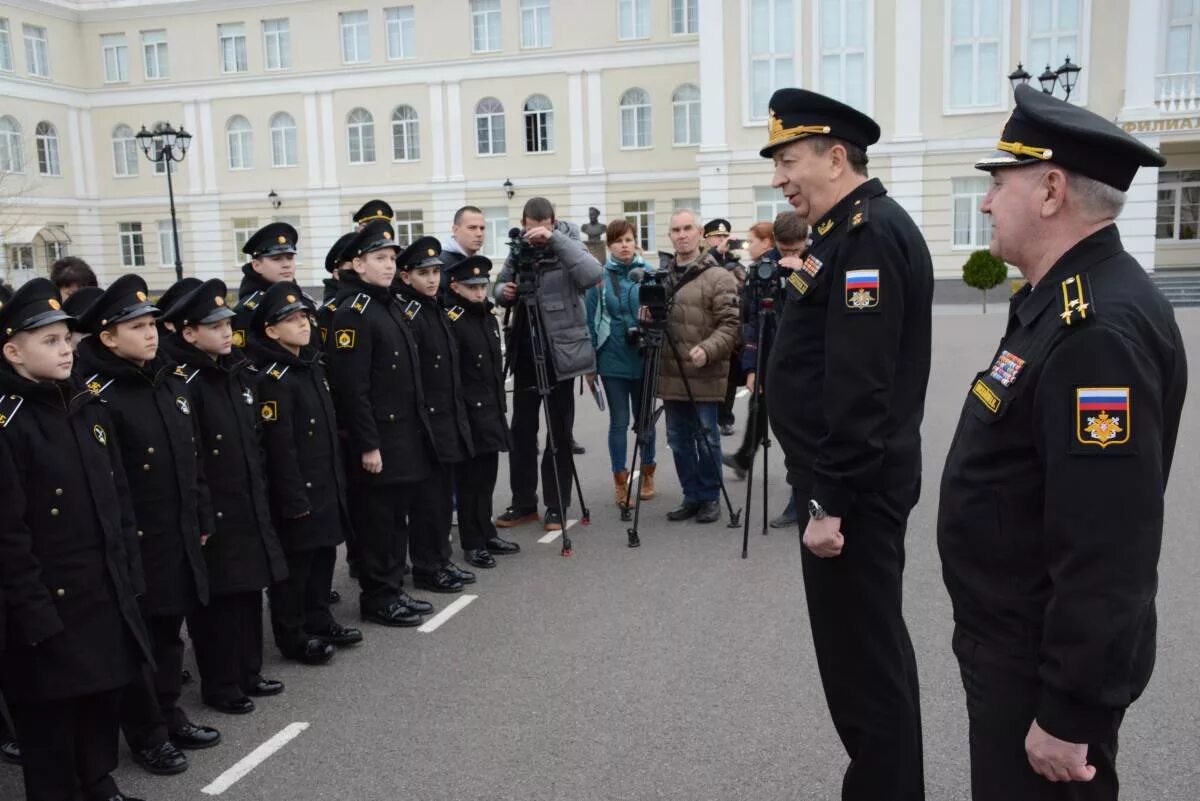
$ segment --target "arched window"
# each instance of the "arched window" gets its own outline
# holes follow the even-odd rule
[[[553,141],[553,106],[548,98],[540,94],[531,96],[525,101],[524,108],[526,147],[526,152],[533,153],[552,151],[554,146]]]
[[[673,115],[673,144],[678,145],[699,145],[701,136],[700,90],[695,85],[685,84],[678,87],[672,95]]]
[[[373,118],[369,111],[362,108],[355,108],[348,113],[347,120],[347,128],[349,159],[350,164],[366,164],[375,162],[375,147]]]
[[[401,105],[395,109],[392,115],[392,131],[393,159],[397,161],[414,161],[420,159],[419,134],[419,121],[417,113],[411,106]]]
[[[475,108],[475,114],[477,141],[477,153],[482,156],[489,155],[498,155],[506,153],[506,135],[504,109],[500,101],[492,97],[485,97],[478,102]]]
[[[138,175],[138,147],[134,132],[130,126],[123,124],[117,124],[111,133],[114,167],[114,174],[118,177],[129,177]]]
[[[271,117],[269,123],[272,159],[272,167],[293,167],[298,165],[297,128],[292,116],[285,112],[278,112]]]
[[[228,145],[228,151],[229,169],[234,170],[253,168],[253,146],[252,129],[248,120],[240,115],[235,115],[228,120],[226,128]]]
[[[39,172],[43,175],[56,176],[61,175],[57,130],[50,122],[42,121],[36,126],[35,135]]]
[[[651,111],[649,95],[644,89],[632,88],[623,93],[619,100],[620,114],[621,148],[647,148],[651,146]]]
[[[2,116],[0,120],[0,173],[18,173],[23,172],[24,164],[23,150],[20,124],[10,116]]]

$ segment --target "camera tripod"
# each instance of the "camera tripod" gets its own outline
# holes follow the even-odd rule
[[[757,292],[757,328],[755,385],[750,402],[751,429],[757,434],[748,462],[746,477],[746,495],[741,558],[747,559],[748,549],[755,461],[761,447],[762,457],[762,496],[761,535],[768,535],[768,491],[770,432],[767,417],[765,381],[764,380],[765,355],[774,332],[775,318],[775,299],[766,294]]]

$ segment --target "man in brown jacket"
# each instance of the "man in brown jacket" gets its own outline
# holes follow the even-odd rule
[[[680,209],[671,216],[670,236],[675,252],[664,281],[671,299],[667,326],[669,342],[663,348],[658,396],[664,400],[668,441],[684,495],[682,506],[668,513],[668,520],[679,521],[694,518],[701,523],[713,522],[720,517],[721,453],[717,421],[718,409],[725,396],[731,354],[737,339],[740,316],[736,278],[710,255],[700,252],[701,229],[694,212]]]

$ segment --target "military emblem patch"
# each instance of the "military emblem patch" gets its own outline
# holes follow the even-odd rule
[[[356,331],[352,329],[342,329],[335,332],[335,343],[337,349],[352,349],[355,347],[356,335]]]
[[[811,288],[811,283],[798,272],[794,271],[790,271],[786,282],[790,293],[794,293],[794,297],[804,297]]]
[[[278,416],[277,407],[277,401],[264,401],[260,405],[260,415],[263,422],[275,422]]]
[[[880,299],[880,286],[879,271],[875,269],[848,270],[845,277],[845,299],[847,308],[859,311],[878,307]]]
[[[1006,350],[999,355],[991,369],[991,377],[1006,387],[1011,387],[1019,375],[1025,364],[1025,360]]]
[[[463,307],[459,306],[456,306],[450,309],[447,309],[446,314],[450,321],[456,321],[460,318],[464,311]]]
[[[235,348],[244,348],[246,340],[244,330],[234,330],[232,336],[232,343]]]
[[[177,396],[176,401],[176,405],[180,412],[186,415],[190,415],[190,405],[187,399],[183,396]]]
[[[1129,443],[1131,438],[1131,424],[1130,391],[1128,387],[1080,388],[1076,390],[1076,436],[1079,444],[1099,446],[1102,450],[1114,445],[1123,445]]]
[[[87,383],[87,388],[92,394],[99,395],[101,391],[102,387],[101,383],[96,380],[92,380]]]
[[[244,402],[248,405],[254,405],[254,399],[252,391],[248,387],[243,389],[242,395]]]
[[[107,446],[107,432],[101,425],[97,424],[93,426],[92,432],[96,440],[103,446]]]

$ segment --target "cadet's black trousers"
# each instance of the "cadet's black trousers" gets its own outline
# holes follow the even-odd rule
[[[261,672],[263,658],[262,591],[254,591],[213,596],[208,606],[197,608],[188,619],[189,632],[192,638],[201,679],[201,696],[206,703],[218,703],[242,699],[257,681]]]
[[[328,605],[336,559],[336,546],[325,546],[309,549],[287,552],[288,578],[273,585],[269,591],[272,629],[276,645],[286,657],[301,652],[311,633],[327,629],[334,622]]]
[[[542,398],[534,387],[515,390],[512,396],[513,409],[511,430],[512,442],[509,458],[513,510],[525,512],[538,510],[538,453]],[[553,384],[548,400],[548,410],[552,435],[557,450],[558,482],[556,487],[553,465],[554,461],[548,438],[542,453],[541,472],[542,497],[547,508],[558,510],[565,515],[565,508],[570,506],[573,456],[571,449],[571,440],[574,418],[574,380],[563,380]],[[563,495],[561,500],[556,494],[560,487]]]
[[[123,691],[120,712],[121,726],[127,743],[132,750],[138,751],[156,747],[166,741],[170,730],[177,728],[188,721],[186,713],[177,706],[180,695],[184,648],[180,633],[184,620],[184,615],[144,616],[157,670],[152,670],[148,664],[143,664],[139,676]]]
[[[419,498],[419,483],[402,483],[379,485],[351,482],[349,489],[349,502],[353,525],[356,531],[356,555],[361,609],[365,612],[381,611],[396,601],[401,587],[405,559],[409,546],[410,521],[415,500]]]
[[[458,505],[458,527],[461,546],[464,551],[484,549],[488,540],[498,536],[492,517],[493,495],[498,473],[499,452],[477,456],[455,466],[457,483]]]
[[[454,507],[452,473],[452,467],[435,463],[429,476],[417,485],[417,501],[413,505],[410,519],[411,527],[409,547],[414,573],[432,574],[444,567],[451,560],[450,531]]]
[[[120,792],[110,774],[118,765],[118,719],[122,691],[118,689],[65,700],[26,703],[24,699],[11,699],[10,706],[16,728],[20,733],[26,801],[105,801]]]
[[[1037,674],[1038,658],[1033,646],[1026,652],[984,643],[956,627],[953,639],[953,648],[960,666],[968,708],[972,798],[978,801],[1116,801],[1119,785],[1115,766],[1118,730],[1124,714],[1123,710],[1114,711],[1111,729],[1104,742],[1089,744],[1087,763],[1096,768],[1096,776],[1089,782],[1050,782],[1035,773],[1028,761],[1024,745],[1026,736],[1035,717],[1041,689]]]
[[[843,779],[843,801],[916,801],[924,798],[922,741],[917,670],[911,641],[901,613],[904,542],[907,518],[918,493],[915,487],[911,491],[859,495],[840,527],[846,541],[840,557],[820,559],[801,546],[805,590],[817,661],[831,717],[851,761]],[[796,489],[798,508],[806,509],[809,491]],[[801,535],[808,519],[801,515]]]

